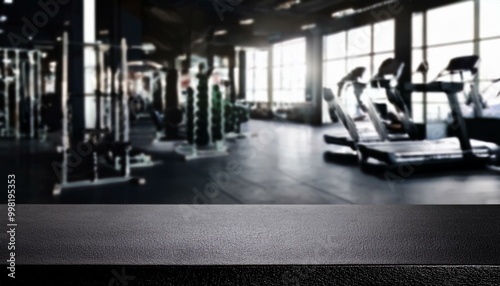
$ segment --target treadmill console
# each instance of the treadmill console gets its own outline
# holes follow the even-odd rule
[[[378,72],[372,80],[371,84],[373,88],[381,87],[386,89],[391,87],[391,81],[398,81],[402,73],[404,67],[404,63],[392,58],[388,58],[383,62],[379,68]]]
[[[476,55],[471,55],[473,56],[467,56],[459,57],[451,59],[446,69],[446,71],[450,73],[450,74],[454,74],[462,72],[472,72],[470,73],[475,74],[477,73],[480,62],[480,58]]]
[[[422,92],[435,92],[456,93],[461,92],[464,88],[465,83],[461,82],[434,81],[427,84],[418,84],[406,83],[402,86],[404,91]],[[437,79],[438,79],[447,74],[453,75],[458,73],[469,72],[474,75],[476,73],[477,73],[480,62],[479,56],[473,55],[471,56],[466,56],[458,57],[451,59],[447,67],[438,75]]]
[[[354,69],[343,78],[339,83],[339,85],[342,85],[348,82],[356,82],[360,80],[363,76],[366,71],[366,68],[364,67],[358,67]]]
[[[399,78],[401,74],[404,67],[404,63],[392,58],[388,58],[383,62],[379,68],[376,78],[385,78],[385,76],[391,76],[395,78]]]
[[[349,73],[338,83],[339,91],[339,98],[341,95],[340,90],[344,89],[345,84],[362,84],[360,81],[366,71],[366,67],[358,67],[354,69]]]

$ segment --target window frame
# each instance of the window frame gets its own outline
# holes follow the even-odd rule
[[[412,18],[415,20],[416,16],[422,15],[422,33],[421,45],[412,45],[412,54],[418,50],[422,51],[422,60],[428,60],[428,53],[429,49],[444,47],[451,47],[464,44],[473,44],[473,54],[481,55],[481,60],[484,61],[481,51],[481,44],[488,41],[495,40],[500,40],[500,34],[492,36],[481,36],[481,0],[469,0],[425,10],[420,12],[413,13]],[[468,2],[473,3],[472,22],[474,32],[472,38],[468,40],[454,41],[445,43],[433,44],[428,44],[428,12],[437,9],[445,9],[447,6],[464,4]],[[423,122],[425,124],[429,122],[428,117],[429,104],[436,105],[448,104],[448,102],[429,102],[426,92],[423,95],[423,101],[419,102],[414,101],[412,96],[412,106],[419,105],[423,106],[422,112]],[[492,78],[484,77],[481,67],[475,80],[475,84],[478,88],[483,84],[490,82],[496,78]],[[422,81],[427,82],[433,79],[427,76],[424,76]],[[413,61],[414,68],[421,63]],[[416,28],[414,24],[412,34],[415,34]]]
[[[271,70],[272,74],[272,81],[273,103],[302,103],[306,101],[306,93],[307,83],[306,79],[307,75],[307,44],[305,36],[274,44],[272,47],[273,59]],[[284,52],[287,48],[293,50],[291,47],[295,45],[303,45],[304,54],[303,56],[303,60],[286,62]],[[283,71],[287,69],[296,70],[303,70],[302,77],[297,74],[288,79],[291,84],[284,86],[285,79]],[[300,83],[295,86],[292,83],[295,77],[304,79]],[[281,94],[287,93],[290,95],[286,98],[281,95]],[[277,75],[275,70],[281,70],[281,72]],[[280,53],[276,52],[280,49]]]
[[[250,102],[262,102],[266,103],[269,102],[269,98],[268,94],[263,100],[257,98],[257,94],[261,92],[268,93],[268,83],[269,61],[269,51],[262,49],[246,49],[246,59],[248,63],[248,58],[250,55],[253,59],[254,66],[249,67],[248,64],[245,70],[246,74],[245,80],[247,83],[245,86],[245,92],[246,100]],[[264,87],[258,87],[256,83],[257,77],[257,73],[265,73],[266,83]],[[258,53],[262,53],[266,55],[265,65],[259,66],[256,61]],[[253,85],[249,85],[247,79],[249,75],[252,77]]]
[[[367,67],[367,71],[370,75],[374,75],[379,67],[375,67],[375,57],[383,55],[387,55],[389,57],[394,57],[395,51],[395,39],[396,35],[395,30],[395,19],[389,19],[384,21],[374,22],[351,29],[329,34],[323,35],[323,57],[322,61],[323,67],[323,82],[326,83],[331,82],[326,78],[328,77],[327,68],[328,65],[335,62],[344,61],[345,71],[346,75],[349,71],[349,62],[355,59],[365,58],[368,57],[370,62]],[[360,30],[369,27],[370,33],[370,52],[361,54],[351,55],[349,53],[349,49],[350,45],[349,40],[349,32]],[[375,25],[383,25],[388,22],[393,28],[394,38],[392,50],[385,50],[375,51]],[[343,56],[338,57],[334,56],[329,56],[330,47],[328,47],[329,37],[336,37],[343,34],[344,51],[342,52]],[[343,97],[343,103],[347,106],[352,106],[358,103],[356,101],[353,97]],[[323,104],[323,123],[329,122],[328,107],[324,101]],[[334,92],[338,92],[335,89]]]

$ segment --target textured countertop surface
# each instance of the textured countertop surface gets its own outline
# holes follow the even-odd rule
[[[18,205],[16,211],[17,222],[16,239],[16,258],[18,264],[71,265],[288,265],[329,265],[360,264],[383,265],[405,264],[412,265],[500,265],[500,245],[499,241],[500,215],[498,206],[282,206],[236,205],[232,206],[148,205]],[[0,245],[7,245],[8,233],[2,232]],[[7,257],[6,247],[1,247],[2,257]],[[6,207],[1,206],[0,213],[6,213]]]

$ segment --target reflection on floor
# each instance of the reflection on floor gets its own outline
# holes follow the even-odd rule
[[[231,156],[186,162],[173,152],[173,144],[152,145],[154,130],[150,128],[135,130],[132,137],[135,145],[151,153],[155,159],[163,161],[162,165],[147,169],[133,170],[134,174],[145,177],[147,181],[146,186],[121,185],[73,190],[64,193],[56,200],[50,195],[56,178],[51,164],[59,157],[55,150],[56,140],[42,144],[24,141],[18,143],[0,141],[1,176],[5,178],[9,174],[16,174],[17,203],[150,204],[431,204],[500,204],[500,175],[486,170],[464,171],[443,171],[438,174],[415,174],[404,180],[390,183],[382,177],[364,173],[356,165],[327,163],[323,158],[324,152],[331,147],[323,143],[322,135],[335,127],[329,126],[318,128],[302,125],[252,120],[247,128],[258,136],[227,144],[231,151]],[[237,172],[227,173],[228,168],[233,168]],[[5,202],[7,196],[3,196],[0,201]]]

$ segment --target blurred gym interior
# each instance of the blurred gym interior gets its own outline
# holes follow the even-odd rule
[[[500,204],[500,0],[422,0],[418,1],[366,0],[199,0],[177,1],[143,0],[52,0],[36,1],[0,0],[0,175],[16,174],[16,203],[25,204],[395,204]]]

